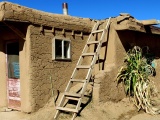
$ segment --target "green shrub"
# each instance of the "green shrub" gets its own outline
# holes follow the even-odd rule
[[[153,67],[148,62],[148,60],[144,55],[141,48],[138,46],[136,46],[132,48],[134,49],[130,49],[127,53],[124,63],[125,63],[124,66],[122,66],[117,76],[117,81],[118,83],[123,82],[126,95],[127,95],[134,98],[134,103],[138,110],[142,109],[146,111],[148,113],[154,114],[158,114],[159,113],[159,109],[153,107],[153,106],[151,103],[151,96],[157,91],[155,91],[156,89],[152,80],[149,79],[149,76],[153,76],[155,71]]]

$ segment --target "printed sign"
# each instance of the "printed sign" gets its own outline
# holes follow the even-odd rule
[[[20,80],[18,79],[9,79],[8,83],[9,81],[8,87],[10,88],[8,89],[9,93],[9,99],[16,100],[20,100]]]

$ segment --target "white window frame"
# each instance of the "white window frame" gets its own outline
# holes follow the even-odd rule
[[[52,60],[71,60],[71,40],[67,39],[68,38],[55,37],[54,39],[53,37],[52,46]],[[62,54],[61,58],[56,58],[56,49],[55,44],[56,46],[55,42],[56,44],[56,40],[58,40],[62,41]],[[64,55],[64,44],[65,40],[67,42],[69,42],[69,46],[68,50],[69,54],[68,52],[68,58],[65,58]]]

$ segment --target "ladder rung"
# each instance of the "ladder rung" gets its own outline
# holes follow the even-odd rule
[[[88,42],[86,43],[88,44],[97,44],[101,41],[90,41]]]
[[[92,34],[102,32],[106,29],[101,29],[99,30],[93,31]]]
[[[87,81],[83,79],[71,79],[72,82],[79,82],[83,83]]]
[[[69,108],[60,107],[56,107],[57,110],[66,111],[67,112],[71,112],[78,113],[78,110]]]
[[[81,69],[88,69],[92,66],[88,65],[77,65],[76,68]]]
[[[66,97],[66,99],[73,100],[79,101],[78,100],[81,98],[70,97]]]
[[[64,94],[65,96],[69,96],[72,97],[70,96],[75,97],[81,97],[81,94],[75,93],[65,92]]]
[[[96,54],[94,53],[82,53],[82,56],[94,56]]]

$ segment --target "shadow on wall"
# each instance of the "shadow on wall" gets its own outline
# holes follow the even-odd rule
[[[151,58],[150,61],[148,61],[155,69],[155,77],[153,78],[158,89],[159,92],[160,90],[160,86],[158,86],[160,83],[160,79],[159,81],[160,75],[160,71],[159,73],[160,69],[160,35],[148,33],[137,32],[133,31],[129,31],[125,30],[127,31],[119,31],[117,32],[120,40],[126,52],[131,48],[134,46],[140,46],[145,51],[144,47],[145,48],[149,47],[149,53],[147,57],[150,57]]]
[[[145,33],[132,31],[127,31],[127,30],[125,31],[119,31],[117,32],[121,42],[126,52],[134,46],[141,46],[139,47],[143,48],[147,46],[149,47],[149,52],[153,54],[154,54],[155,58],[158,59],[160,58],[160,35],[157,35],[149,33]]]
[[[96,64],[99,64],[99,70],[105,70],[105,64],[107,56],[108,43],[110,35],[109,32],[110,34],[110,25],[107,32],[107,38],[106,36],[105,42],[102,43],[101,50],[102,48],[104,52],[103,56],[99,57],[98,56],[98,61],[97,59]],[[100,66],[101,63],[101,68]]]

